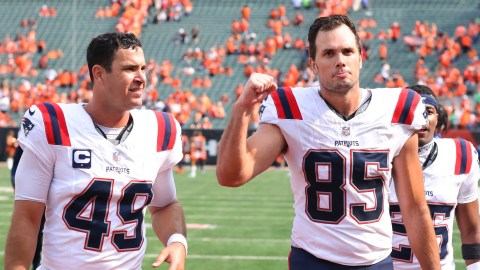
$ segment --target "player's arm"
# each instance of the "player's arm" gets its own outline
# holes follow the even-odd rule
[[[461,236],[462,248],[462,253],[465,260],[466,266],[470,265],[474,263],[480,263],[480,224],[479,217],[478,213],[479,209],[478,199],[472,202],[463,204],[458,204],[456,211],[456,218],[458,227],[460,231]],[[478,266],[479,268],[473,268],[476,269],[480,269],[480,264]]]
[[[166,248],[162,250],[160,254],[152,265],[155,268],[165,261],[170,264],[169,270],[179,270],[184,269],[186,253],[188,249],[186,239],[186,228],[185,219],[182,207],[176,199],[176,194],[173,176],[171,169],[159,173],[154,184],[153,188],[155,196],[149,208],[151,215],[152,227],[156,235]]]
[[[17,200],[14,204],[14,209],[9,232],[7,238],[5,252],[5,270],[22,269],[28,270],[32,262],[36,247],[37,238],[43,213],[44,212],[45,204],[38,202]]]
[[[231,117],[219,143],[216,171],[218,181],[221,185],[234,187],[243,185],[254,177],[268,168],[279,154],[286,148],[286,142],[280,130],[277,126],[269,124],[261,124],[255,133],[247,139],[248,128],[255,104],[260,102],[276,89],[274,82],[272,77],[264,74],[254,73],[249,79],[242,93],[236,103],[234,104]]]
[[[36,243],[41,221],[45,207],[45,202],[51,178],[52,172],[48,170],[48,165],[36,157],[30,150],[26,149],[21,156],[16,173],[16,198],[9,232],[7,237],[7,241],[5,251],[5,269],[28,269],[32,261],[36,247]]]
[[[395,181],[395,187],[408,237],[409,242],[423,269],[440,269],[439,254],[439,249],[433,229],[433,225],[425,198],[424,191],[423,177],[418,156],[418,137],[415,133],[407,141],[402,148],[398,156],[393,159],[393,177]]]

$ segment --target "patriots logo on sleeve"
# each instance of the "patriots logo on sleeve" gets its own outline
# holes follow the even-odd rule
[[[35,125],[31,122],[31,120],[25,117],[23,117],[22,120],[22,124],[24,131],[25,138],[28,134],[29,134],[29,132],[33,129]]]

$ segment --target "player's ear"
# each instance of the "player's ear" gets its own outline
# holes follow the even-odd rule
[[[312,58],[308,58],[308,62],[309,66],[313,71],[317,71],[318,67],[317,65]]]
[[[94,65],[92,68],[92,70],[94,81],[99,82],[103,82],[102,80],[103,72],[104,74],[104,69],[99,65]]]

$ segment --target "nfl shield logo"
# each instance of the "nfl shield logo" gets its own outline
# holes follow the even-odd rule
[[[119,152],[114,152],[113,155],[113,160],[118,162],[119,160],[120,162],[121,157]]]
[[[350,134],[350,127],[342,127],[342,129],[341,134],[345,136],[349,136]]]

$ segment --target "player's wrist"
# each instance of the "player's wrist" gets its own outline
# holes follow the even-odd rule
[[[480,270],[480,262],[476,262],[476,263],[471,264],[466,267],[467,270]]]
[[[167,242],[167,246],[168,246],[173,243],[178,242],[176,243],[180,243],[184,246],[185,250],[185,254],[188,254],[188,246],[186,237],[184,235],[177,233],[175,233],[170,236]]]
[[[233,107],[233,111],[238,113],[240,115],[245,115],[249,116],[252,114],[254,106],[252,105],[254,104],[244,104],[238,100],[234,103]]]

